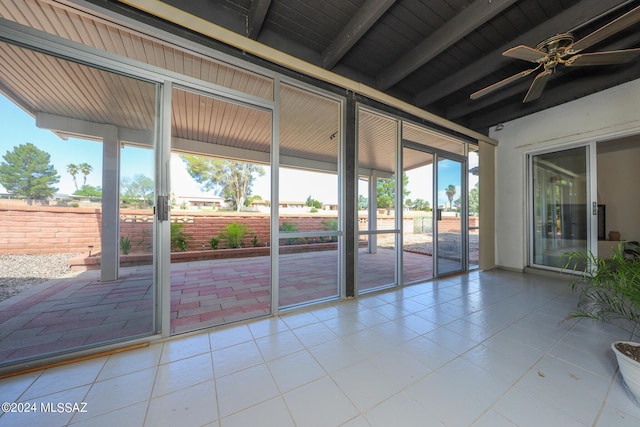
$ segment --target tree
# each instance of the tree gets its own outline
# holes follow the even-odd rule
[[[76,176],[79,172],[79,168],[78,165],[71,163],[66,166],[66,171],[72,176],[76,191],[78,190],[78,186]]]
[[[306,206],[311,207],[316,209],[320,209],[322,207],[322,203],[319,201],[311,197],[313,196],[309,195],[305,202]]]
[[[132,205],[136,205],[140,207],[153,205],[154,183],[152,179],[142,174],[136,174],[133,178],[127,177],[123,177],[120,184],[121,190],[121,198],[123,203]]]
[[[359,194],[361,195],[358,195],[358,200],[357,205],[358,203],[358,210],[367,210],[368,208],[368,198],[363,195]]]
[[[265,175],[264,168],[258,165],[242,162],[190,155],[182,155],[181,158],[187,166],[187,171],[194,180],[203,185],[203,189],[213,191],[231,202],[234,208],[238,211],[242,209],[248,196],[251,195],[251,187],[256,177]]]
[[[456,186],[451,184],[446,188],[445,193],[446,194],[450,204],[450,209],[452,209],[452,202],[454,197],[456,193]]]
[[[84,162],[77,165],[78,169],[83,175],[83,185],[86,185],[87,176],[93,171],[93,167],[89,164]]]
[[[60,177],[52,164],[50,164],[50,155],[46,152],[39,149],[32,143],[26,143],[14,147],[13,151],[9,151],[3,156],[4,162],[0,163],[0,183],[9,191],[15,194],[27,198],[28,205],[32,205],[32,200],[41,200],[53,196],[59,188],[52,186],[60,181]]]
[[[430,202],[420,198],[415,199],[412,203],[408,206],[417,211],[429,211],[430,209]]]
[[[97,198],[101,198],[102,196],[102,190],[100,186],[96,187],[89,185],[83,185],[81,188],[73,193],[74,195],[81,196]]]
[[[474,188],[470,190],[469,194],[468,203],[468,209],[470,213],[478,213],[479,211],[479,183],[477,182],[474,187]]]
[[[387,209],[387,214],[389,214],[391,209],[395,208],[395,175],[393,175],[391,179],[383,178],[378,179],[377,184],[377,207]],[[405,199],[411,193],[407,189],[409,177],[403,172],[403,198]]]

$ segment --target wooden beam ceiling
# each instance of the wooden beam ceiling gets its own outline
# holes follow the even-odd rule
[[[627,0],[612,0],[605,2],[601,0],[584,0],[562,13],[558,14],[517,38],[501,46],[473,63],[468,65],[459,71],[416,95],[415,102],[417,106],[426,106],[472,83],[480,78],[491,74],[514,60],[503,56],[503,52],[517,45],[534,45],[550,36],[560,32],[564,32],[583,24],[614,7],[627,2]]]
[[[247,21],[247,33],[248,37],[254,40],[257,40],[261,30],[267,13],[272,0],[253,0],[251,4],[251,8],[249,11]]]
[[[477,0],[446,23],[389,67],[377,76],[376,80],[377,88],[381,90],[387,90],[433,58],[499,13],[509,6],[516,2],[516,0],[496,0],[489,2],[485,0]]]
[[[325,50],[322,55],[322,67],[328,69],[333,68],[338,62],[351,48],[378,20],[397,0],[368,0],[357,12],[349,22]]]

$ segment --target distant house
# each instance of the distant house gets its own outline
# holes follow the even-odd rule
[[[191,196],[174,196],[175,204],[174,202],[175,207],[190,210],[215,210],[228,206],[223,197]]]

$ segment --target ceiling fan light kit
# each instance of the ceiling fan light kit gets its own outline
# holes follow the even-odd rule
[[[612,35],[640,21],[640,6],[639,6],[575,42],[572,33],[563,33],[552,36],[541,42],[534,48],[522,45],[517,46],[502,52],[504,56],[536,63],[536,67],[526,70],[495,83],[470,95],[470,99],[477,99],[525,77],[539,70],[522,102],[532,102],[540,97],[549,79],[559,65],[567,67],[609,65],[626,63],[640,55],[640,48],[589,53],[579,53],[584,50]]]

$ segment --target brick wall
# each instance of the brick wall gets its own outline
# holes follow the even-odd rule
[[[92,254],[99,254],[101,250],[101,225],[102,217],[100,209],[44,206],[18,206],[0,203],[0,254],[29,254],[76,253],[87,254],[91,245]],[[173,211],[171,214],[172,222],[183,224],[183,231],[187,239],[188,250],[210,249],[209,241],[212,236],[218,236],[227,224],[234,222],[246,224],[250,230],[244,240],[244,246],[251,247],[253,236],[257,236],[259,246],[265,246],[270,238],[270,216],[259,213],[225,213]],[[150,253],[153,242],[153,211],[120,210],[120,235],[129,238],[131,242],[131,253]],[[284,215],[279,222],[287,221],[296,224],[298,231],[323,230],[322,220],[333,217],[325,215]]]
[[[102,218],[101,209],[45,206],[20,206],[0,202],[0,254],[28,254],[73,253],[87,254],[91,245],[92,254],[99,254],[101,249],[101,224]],[[261,213],[207,212],[178,211],[171,212],[172,222],[181,223],[187,239],[188,250],[210,249],[209,241],[213,235],[217,237],[227,224],[234,222],[245,224],[251,229],[244,240],[244,247],[252,246],[252,237],[257,235],[259,246],[265,246],[270,239],[270,216]],[[132,245],[130,253],[151,253],[153,235],[153,213],[149,210],[124,210],[120,211],[120,235],[128,237]],[[299,231],[317,231],[326,229],[323,221],[337,217],[325,214],[283,214],[280,219],[280,225],[284,222],[294,223]],[[454,218],[442,218],[441,231],[460,231],[459,220]],[[383,222],[389,221],[389,228],[393,228],[393,218],[384,218],[378,217],[379,226],[384,228]],[[366,230],[366,219],[361,218],[359,224],[360,230]],[[470,226],[474,226],[478,218],[470,218]],[[413,227],[411,223],[406,223],[405,227]]]

